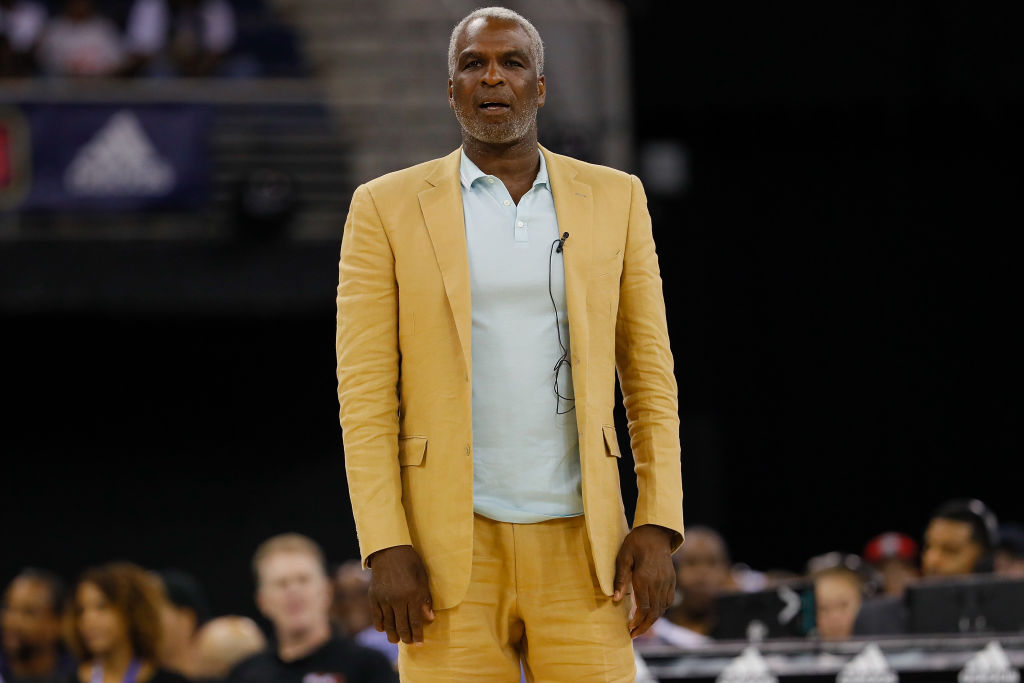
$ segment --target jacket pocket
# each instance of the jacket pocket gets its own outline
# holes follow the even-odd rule
[[[618,458],[621,457],[620,451],[614,426],[608,425],[603,425],[602,428],[607,454]]]
[[[425,454],[427,442],[427,437],[421,436],[400,436],[398,442],[399,460],[400,466],[418,466],[422,465]]]

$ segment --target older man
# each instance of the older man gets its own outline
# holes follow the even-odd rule
[[[672,601],[675,578],[670,554],[682,544],[682,498],[676,388],[658,262],[643,188],[636,177],[552,153],[537,144],[537,112],[546,99],[542,41],[532,23],[505,8],[485,8],[467,15],[453,30],[449,47],[448,101],[461,128],[463,145],[448,156],[378,178],[356,189],[342,240],[337,306],[338,391],[349,487],[364,566],[373,566],[370,596],[376,627],[400,643],[399,668],[403,681],[518,681],[521,669],[534,681],[631,681],[636,677],[631,638],[645,632]],[[620,445],[612,420],[616,369],[622,390],[637,473],[638,501],[631,531],[625,519],[619,483]]]

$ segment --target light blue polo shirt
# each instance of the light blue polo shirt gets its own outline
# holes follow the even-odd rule
[[[460,170],[472,300],[472,406],[474,490],[474,511],[486,517],[505,522],[528,523],[583,514],[580,462],[574,403],[556,398],[554,366],[563,352],[558,341],[558,332],[566,349],[570,348],[562,253],[550,257],[550,295],[549,290],[549,254],[559,231],[544,155],[540,153],[540,169],[531,189],[515,204],[500,178],[484,174],[462,151]],[[561,396],[574,396],[569,362],[563,364],[558,376]]]

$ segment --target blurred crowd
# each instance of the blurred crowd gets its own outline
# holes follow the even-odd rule
[[[907,632],[907,617],[903,596],[908,586],[923,579],[991,574],[1024,579],[1024,529],[1019,523],[1000,523],[994,513],[978,499],[953,499],[941,504],[933,513],[918,542],[912,535],[898,531],[886,531],[868,540],[859,554],[834,551],[809,558],[803,573],[753,570],[743,563],[732,563],[727,543],[716,530],[706,527],[688,527],[684,546],[673,556],[677,575],[677,594],[673,606],[646,634],[634,642],[638,649],[670,646],[689,649],[702,647],[721,635],[717,598],[727,593],[764,591],[782,586],[809,585],[813,599],[813,626],[807,635],[827,641],[838,641],[861,635],[893,635]]]
[[[0,683],[100,683],[127,680],[167,683],[190,681],[228,681],[232,683],[396,681],[397,645],[375,630],[368,599],[370,573],[354,558],[328,570],[323,551],[311,538],[287,533],[266,540],[255,552],[252,563],[258,609],[269,625],[268,636],[251,618],[235,615],[213,616],[201,585],[194,576],[176,569],[151,570],[121,561],[88,569],[70,585],[51,571],[27,567],[6,586],[0,606]],[[667,646],[695,650],[725,636],[716,610],[723,595],[763,592],[798,583],[812,586],[814,619],[810,637],[833,642],[860,635],[901,633],[906,627],[902,596],[907,587],[929,577],[953,577],[987,573],[1024,579],[1024,528],[1015,523],[1001,523],[981,500],[959,499],[944,502],[934,512],[918,540],[901,531],[887,531],[868,540],[858,555],[837,551],[810,557],[803,572],[755,570],[731,559],[727,543],[716,530],[703,526],[688,527],[684,546],[673,557],[677,575],[677,597],[672,607],[648,632],[634,641],[638,652]]]
[[[50,5],[38,0],[0,0],[0,78],[41,76],[82,77],[244,76],[253,75],[252,64],[231,54],[237,37],[235,12],[229,0],[131,0],[121,15],[94,0],[61,0]]]
[[[0,683],[105,683],[109,682],[168,683],[227,681],[234,683],[336,683],[396,683],[397,646],[373,628],[367,595],[370,578],[357,559],[328,572],[323,552],[313,540],[298,534],[284,534],[268,539],[254,552],[253,563],[257,607],[270,626],[269,638],[251,618],[237,615],[213,616],[199,580],[178,569],[149,570],[128,562],[115,562],[87,569],[70,586],[55,573],[35,568],[25,568],[5,588],[0,609]]]

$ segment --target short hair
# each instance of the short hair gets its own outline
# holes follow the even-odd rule
[[[260,566],[264,560],[273,555],[281,553],[299,553],[306,554],[314,558],[325,575],[327,575],[325,555],[319,545],[309,537],[298,533],[287,533],[274,536],[262,542],[253,555],[252,568],[255,583],[260,586]]]
[[[449,77],[453,77],[458,56],[456,50],[458,38],[468,24],[477,18],[493,19],[515,23],[526,32],[530,40],[530,50],[538,75],[543,74],[544,60],[544,49],[543,42],[537,29],[526,18],[514,11],[500,6],[492,6],[475,10],[466,16],[455,25],[451,34],[448,55]]]
[[[38,582],[44,585],[49,593],[49,603],[52,613],[59,615],[63,613],[67,597],[67,585],[63,578],[54,572],[44,569],[33,567],[26,567],[17,574],[9,586],[18,580],[26,580]]]
[[[113,562],[86,570],[75,583],[75,594],[69,604],[65,621],[65,634],[68,645],[80,661],[87,661],[92,655],[77,628],[79,609],[77,603],[77,591],[84,583],[96,587],[122,616],[126,625],[134,657],[154,661],[162,635],[160,608],[165,599],[162,584],[158,577],[137,565],[127,562]]]
[[[931,519],[943,519],[967,523],[971,528],[971,539],[980,546],[987,553],[993,551],[999,542],[998,519],[988,506],[979,500],[968,498],[958,498],[949,500],[941,504],[934,512]]]
[[[205,593],[196,577],[180,569],[168,568],[157,572],[163,583],[166,596],[169,602],[178,608],[191,610],[195,615],[197,628],[211,619],[211,611]]]

